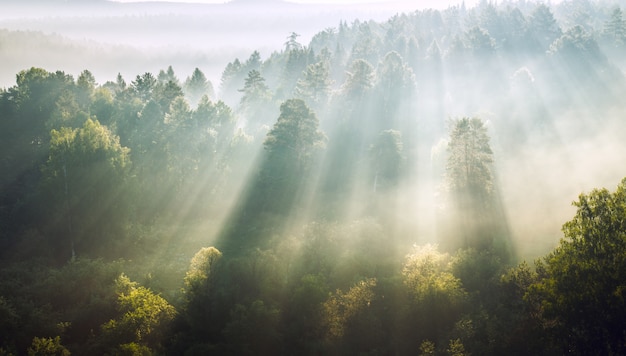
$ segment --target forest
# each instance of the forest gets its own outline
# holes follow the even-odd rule
[[[15,84],[0,90],[0,355],[626,355],[626,140],[626,23],[620,2],[575,0],[555,4],[518,0],[399,13],[385,21],[356,20],[320,30],[305,44],[297,32],[285,33],[284,46],[265,57],[253,49],[247,58],[232,58],[214,84],[200,68],[181,74],[172,66],[130,77],[96,78],[87,66],[79,75],[33,67],[15,73]]]

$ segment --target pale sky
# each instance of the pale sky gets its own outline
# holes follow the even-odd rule
[[[319,4],[362,4],[375,3],[379,4],[404,2],[406,3],[410,1],[406,0],[346,0],[287,0],[285,1],[296,3]],[[460,4],[463,0],[415,0],[409,2],[419,8],[446,8],[450,5],[455,5]],[[230,2],[227,0],[156,0],[157,1],[180,3],[197,3],[216,4]],[[478,3],[480,0],[465,0],[466,6],[470,7]],[[156,1],[154,0],[115,0],[119,2],[141,2]]]

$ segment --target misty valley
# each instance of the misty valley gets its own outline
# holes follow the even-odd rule
[[[625,1],[564,0],[558,3],[508,0],[431,9],[405,4],[386,18],[350,18],[346,6],[334,26],[313,21],[305,25],[312,33],[246,30],[244,23],[255,19],[247,6],[276,6],[277,12],[257,21],[266,25],[316,8],[315,18],[325,17],[325,7],[273,1],[252,5],[242,1],[219,5],[71,3],[80,8],[66,23],[31,4],[36,17],[27,17],[24,6],[14,16],[0,15],[0,58],[6,59],[0,78],[15,77],[0,90],[0,355],[622,355],[626,353],[626,48]],[[203,29],[208,33],[222,26],[231,34],[214,43],[214,52],[199,52],[198,43],[166,53],[125,43],[110,46],[73,38],[62,31],[83,22],[87,32],[110,25],[113,37],[131,25],[154,29],[165,23],[181,27],[179,38]],[[235,49],[223,47],[241,35],[251,37]],[[89,17],[90,5],[101,10],[101,16]]]

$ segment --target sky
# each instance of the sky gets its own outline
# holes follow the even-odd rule
[[[318,4],[364,4],[373,3],[382,4],[387,3],[391,4],[401,2],[410,2],[407,0],[402,1],[394,0],[286,0],[286,1],[295,3]],[[456,5],[462,2],[464,0],[420,0],[416,1],[409,1],[414,5],[418,5],[419,8],[446,8],[450,5]],[[161,1],[181,3],[199,3],[216,4],[230,2],[226,0],[156,0],[157,1]],[[466,6],[472,6],[478,3],[480,0],[465,0]],[[140,2],[155,1],[155,0],[115,0],[119,2]]]

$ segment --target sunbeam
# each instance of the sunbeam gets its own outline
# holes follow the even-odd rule
[[[107,1],[40,3],[5,0],[0,15],[0,217],[0,355],[417,355],[483,355],[626,354],[624,291],[626,280],[626,182],[624,178],[626,62],[626,22],[619,1],[324,1],[266,0],[198,1]]]

